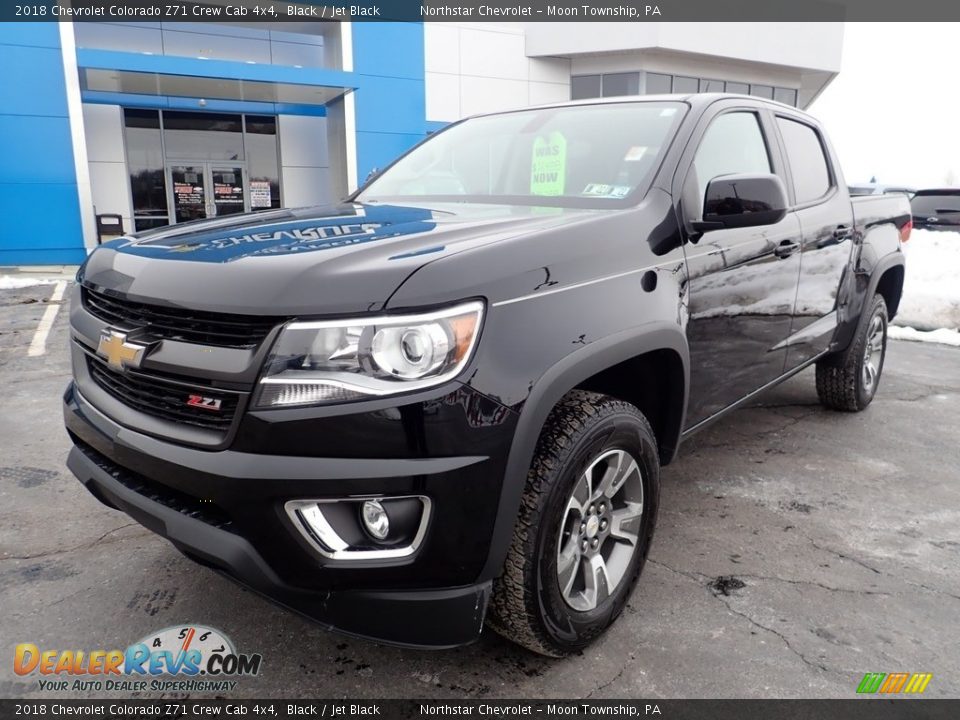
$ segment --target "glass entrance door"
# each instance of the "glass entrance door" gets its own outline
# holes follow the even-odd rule
[[[210,179],[213,191],[212,198],[215,216],[220,216],[241,213],[249,210],[249,201],[247,195],[244,168],[230,165],[217,165],[210,163],[208,167],[208,175]]]
[[[207,212],[207,185],[205,175],[205,167],[202,163],[197,165],[177,165],[169,167],[170,181],[168,185],[172,191],[172,205],[174,209],[174,222],[179,223],[208,217]]]
[[[172,206],[174,210],[174,223],[247,212],[250,208],[249,191],[244,165],[234,163],[209,163],[170,164],[168,171]]]

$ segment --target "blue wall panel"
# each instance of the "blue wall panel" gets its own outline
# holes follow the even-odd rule
[[[0,68],[4,69],[0,87],[0,265],[35,264],[72,264],[82,262],[84,255],[78,195],[57,23],[0,23]]]
[[[362,183],[372,169],[382,169],[426,135],[423,26],[419,23],[393,23],[360,22],[352,24],[353,62],[357,88],[355,95],[358,182]]]
[[[424,48],[423,27],[421,23],[394,23],[360,22],[352,24],[353,34],[353,71],[362,75],[403,78],[424,81]]]
[[[0,83],[0,112],[22,115],[66,116],[66,99],[61,52],[59,48],[27,47],[16,45],[4,45],[1,39],[3,79]],[[56,24],[46,23],[55,29]],[[0,23],[5,26],[12,23]]]
[[[0,136],[3,140],[4,148],[3,156],[0,160],[0,183],[76,183],[75,168],[73,163],[72,144],[69,126],[62,117],[0,115]]]

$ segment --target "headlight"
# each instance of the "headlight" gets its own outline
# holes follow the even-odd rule
[[[264,408],[339,403],[417,390],[444,383],[457,375],[466,365],[473,351],[480,328],[484,306],[479,300],[429,313],[337,321],[295,322],[284,327],[272,350],[255,399],[255,407]]]

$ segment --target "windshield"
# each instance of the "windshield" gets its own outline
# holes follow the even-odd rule
[[[357,199],[362,202],[424,200],[586,207],[617,206],[634,203],[641,199],[687,107],[679,102],[631,102],[540,109],[474,118],[454,125],[411,151],[370,183]]]

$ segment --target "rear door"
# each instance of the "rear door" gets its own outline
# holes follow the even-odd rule
[[[777,112],[775,119],[789,171],[792,203],[802,231],[801,269],[794,319],[788,344],[787,369],[792,369],[812,359],[827,349],[837,326],[837,297],[843,274],[848,268],[853,245],[853,211],[849,196],[842,183],[839,171],[834,164],[825,139],[820,129],[803,116]]]
[[[785,169],[769,113],[755,105],[732,100],[718,102],[702,117],[680,164],[673,194],[681,196],[680,212],[690,241],[685,248],[689,273],[688,330],[691,382],[687,420],[689,429],[782,375],[786,357],[785,340],[789,336],[799,273],[800,226],[795,214],[789,213],[778,223],[770,226],[714,230],[699,236],[689,230],[692,222],[701,219],[704,193],[708,182],[718,176],[740,173],[775,173],[786,182]]]

